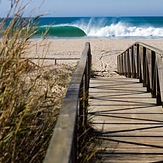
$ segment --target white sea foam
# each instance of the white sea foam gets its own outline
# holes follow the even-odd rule
[[[155,27],[149,24],[145,24],[141,26],[139,23],[139,26],[135,26],[132,24],[126,21],[126,22],[119,20],[121,21],[116,21],[118,20],[114,19],[109,22],[108,21],[106,18],[90,18],[89,20],[83,19],[85,18],[81,19],[73,23],[69,24],[70,23],[64,24],[53,25],[52,27],[65,26],[74,26],[79,28],[85,32],[88,37],[153,37],[151,38],[156,37],[156,38],[163,37],[163,27]]]
[[[73,24],[76,26],[82,29],[87,35],[87,36],[94,37],[152,37],[150,36],[159,37],[163,37],[163,28],[157,28],[150,26],[142,26],[137,27],[135,26],[131,26],[122,22],[115,23],[108,25],[102,26],[102,21],[98,23],[95,26],[95,23],[92,24],[92,20],[90,20],[88,24],[84,23]]]

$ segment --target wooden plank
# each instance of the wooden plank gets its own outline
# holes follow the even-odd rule
[[[38,60],[80,60],[80,58],[59,58],[45,57],[27,57],[25,58],[19,58],[21,59],[25,59]]]
[[[163,56],[163,50],[159,49],[147,44],[140,42],[138,42],[136,43],[144,47],[153,51],[154,51],[161,56]]]
[[[98,140],[102,143],[97,154],[101,159],[98,161],[105,162],[142,162],[146,163],[149,162],[153,162],[163,160],[163,110],[161,106],[155,106],[156,100],[151,98],[151,94],[146,92],[146,88],[143,88],[141,82],[140,84],[138,79],[125,78],[120,76],[116,78],[99,78],[91,79],[90,92],[91,99],[90,100],[90,115],[93,121],[92,124],[97,131],[98,129]]]
[[[128,48],[126,49],[128,49],[133,46],[137,45],[145,47],[147,49],[149,49],[156,52],[157,53],[161,56],[163,56],[163,50],[157,48],[150,45],[146,44],[142,42],[136,42]]]
[[[130,67],[132,76],[134,76],[135,71],[134,68],[134,54],[137,62],[135,66],[136,72],[136,76],[140,82],[143,82],[143,86],[147,88],[147,92],[151,91],[152,97],[156,97],[156,101],[152,99],[140,92],[145,90],[142,90],[137,87],[135,83],[131,86],[131,82],[126,79],[126,85],[122,78],[120,83],[119,81],[117,84],[121,86],[116,86],[115,87],[117,80],[115,80],[113,85],[107,83],[107,88],[104,84],[103,87],[98,86],[98,89],[95,89],[94,95],[95,95],[93,107],[96,107],[98,105],[98,111],[96,108],[93,113],[95,122],[94,123],[99,131],[100,133],[100,128],[104,128],[101,132],[101,139],[104,143],[101,148],[109,150],[114,147],[113,151],[108,152],[106,155],[101,153],[101,157],[103,158],[103,162],[124,162],[131,162],[127,159],[127,155],[135,154],[142,157],[132,159],[131,158],[132,162],[163,162],[163,144],[160,142],[163,142],[163,119],[162,121],[163,110],[163,51],[143,43],[137,42],[126,50],[125,52],[129,52],[130,55],[125,57],[127,65],[127,72],[126,76],[130,78]],[[99,106],[97,101],[101,101],[103,103]],[[153,104],[162,105],[157,107]],[[97,93],[100,91],[103,95]],[[105,87],[105,91],[101,91]],[[109,145],[104,147],[104,144]],[[117,158],[118,153],[118,156],[123,158]]]

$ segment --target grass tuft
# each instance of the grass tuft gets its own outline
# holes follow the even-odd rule
[[[19,0],[16,1],[12,1],[11,9],[6,18],[2,20],[0,27],[0,32],[2,35],[0,42],[0,152],[0,162],[7,163],[15,163],[20,162],[37,163],[42,162],[57,119],[63,98],[73,70],[73,68],[64,65],[60,66],[43,67],[38,64],[34,63],[27,59],[20,59],[27,56],[27,50],[29,54],[30,39],[34,34],[36,29],[32,19],[27,19],[23,18],[23,13],[25,6],[20,7]],[[10,20],[9,26],[6,26],[8,20]],[[12,20],[8,18],[11,16]],[[14,12],[12,16],[11,15]]]

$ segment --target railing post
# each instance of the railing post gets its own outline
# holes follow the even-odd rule
[[[145,64],[146,70],[145,68],[146,74],[146,82],[147,92],[151,92],[152,88],[151,79],[151,53],[152,53],[150,49],[146,49],[145,60],[146,63]]]
[[[125,75],[127,77],[126,62],[126,50],[123,54],[123,75]]]
[[[120,75],[124,75],[124,66],[123,55],[125,54],[121,54],[120,57]]]
[[[132,48],[131,46],[128,50],[129,56],[129,74],[131,79],[133,71],[132,66],[132,56],[133,58],[132,53]]]
[[[158,72],[158,67],[156,70],[156,82],[157,80],[156,84],[156,88],[157,92],[156,90],[156,95],[157,105],[162,105],[161,98],[160,88],[160,84]]]
[[[156,57],[157,71],[157,103],[158,105],[162,105],[163,107],[163,56],[161,56],[157,54],[156,53]]]
[[[136,56],[137,60],[136,59],[137,63],[136,66],[137,64],[137,74],[136,75],[137,79],[140,79],[141,81],[139,82],[142,82],[142,80],[140,73],[141,69],[140,59],[139,48],[139,44],[136,44],[136,46],[137,52],[136,50],[137,58]]]
[[[146,49],[147,48],[143,47],[143,87],[146,87],[147,86],[146,77],[147,77],[146,70]]]
[[[140,64],[140,79],[139,79],[141,83],[144,83],[144,65],[143,62],[144,60],[143,53],[144,55],[143,46],[139,46],[139,50]]]
[[[117,70],[120,75],[120,56],[117,56]]]
[[[130,78],[131,78],[131,60],[130,49],[128,49],[127,52],[127,77]]]
[[[153,50],[152,52],[151,57],[151,72],[152,70],[151,75],[151,83],[152,81],[151,85],[152,83],[152,88],[151,93],[153,98],[156,98],[156,70],[155,72],[156,68],[156,54]]]
[[[153,81],[152,76],[152,59],[151,61],[152,57],[152,51],[149,49],[147,49],[146,52],[146,63],[147,67],[146,72],[147,70],[147,91],[150,92],[152,91],[152,79]]]
[[[135,45],[131,47],[131,51],[132,63],[132,78],[136,78],[136,69],[135,60],[136,56],[135,51]]]

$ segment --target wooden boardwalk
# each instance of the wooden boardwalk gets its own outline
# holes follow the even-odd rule
[[[98,162],[117,163],[155,163],[153,162],[162,163],[163,161],[163,110],[162,106],[156,106],[156,98],[151,98],[151,94],[146,92],[147,88],[141,83],[139,83],[138,79],[127,78],[121,76],[114,78],[99,77],[91,79],[90,88],[90,111],[89,113],[92,119],[93,126],[98,132],[98,138],[101,142],[101,146],[98,153]]]
[[[90,43],[86,43],[79,62],[73,75],[65,97],[62,106],[46,155],[44,163],[71,163],[82,162],[81,153],[82,153],[85,139],[85,126],[87,125],[88,115],[87,109],[89,104],[90,106],[89,117],[91,117],[93,126],[97,132],[97,139],[99,140],[100,144],[97,155],[97,163],[163,163],[163,51],[140,42],[137,42],[117,56],[117,72],[129,78],[113,74],[112,72],[113,77],[99,77],[90,79],[91,75],[92,56],[91,54]]]

